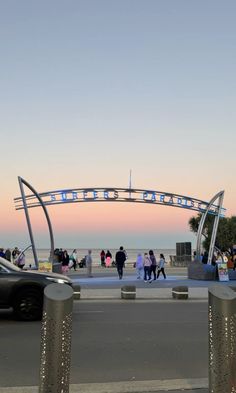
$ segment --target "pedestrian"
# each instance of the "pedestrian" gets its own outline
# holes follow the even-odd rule
[[[68,250],[64,250],[61,257],[62,257],[62,261],[61,264],[62,268],[62,272],[63,274],[67,274],[69,270],[69,255],[67,251]]]
[[[10,263],[11,261],[11,252],[9,248],[7,248],[5,252],[5,259],[9,261]]]
[[[70,260],[72,263],[71,269],[72,268],[74,268],[74,271],[76,271],[77,263],[77,251],[75,248],[70,256]]]
[[[144,262],[143,257],[141,253],[138,253],[137,258],[135,264],[137,275],[137,279],[143,279]]]
[[[16,264],[20,269],[24,269],[23,268],[25,264],[25,255],[23,251],[22,253],[20,249],[19,251],[19,254],[16,260]]]
[[[152,277],[151,278],[153,272],[153,280],[156,280],[156,274],[157,264],[155,256],[153,250],[149,250],[149,257],[151,261],[150,272],[150,280]]]
[[[13,262],[16,266],[16,260],[19,254],[19,250],[18,247],[15,247],[12,252],[12,256]]]
[[[123,277],[123,270],[126,258],[126,256],[124,252],[123,246],[120,246],[119,251],[116,252],[116,258],[115,256],[117,270],[119,278],[120,279],[124,278]]]
[[[202,262],[203,264],[207,264],[208,262],[208,253],[209,252],[205,251],[202,258]]]
[[[158,265],[158,270],[156,279],[157,278],[158,280],[160,272],[162,272],[162,273],[164,277],[164,279],[166,279],[166,275],[164,269],[165,262],[165,258],[163,254],[161,252],[160,257],[160,259]]]
[[[100,254],[101,266],[104,267],[105,267],[105,252],[103,249]]]
[[[58,252],[58,261],[62,263],[63,259],[64,250],[63,252],[62,248],[60,248]]]
[[[112,255],[110,251],[108,250],[107,249],[106,256],[106,267],[110,267],[111,265],[111,261]]]
[[[144,255],[144,282],[147,282],[149,280],[151,282],[150,272],[151,260],[148,255],[149,254],[145,252]]]
[[[5,256],[4,248],[0,248],[0,257],[1,257],[5,259],[6,259]]]
[[[88,253],[85,258],[86,262],[87,272],[88,277],[92,277],[92,258],[91,253],[92,255],[92,250],[90,249],[89,248]]]

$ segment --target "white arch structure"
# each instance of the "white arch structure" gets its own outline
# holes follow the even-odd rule
[[[106,202],[119,202],[146,203],[162,205],[184,209],[192,210],[203,213],[199,224],[196,249],[198,259],[200,259],[201,247],[201,240],[204,224],[207,214],[211,214],[215,216],[213,229],[209,252],[208,263],[211,263],[215,242],[219,220],[220,217],[224,216],[226,209],[223,208],[223,203],[224,191],[219,192],[208,202],[187,196],[165,192],[150,190],[127,188],[101,187],[89,188],[80,188],[57,190],[38,193],[27,181],[20,177],[18,178],[21,194],[21,196],[14,199],[16,211],[24,208],[30,238],[36,267],[38,268],[38,259],[28,209],[41,206],[45,215],[48,226],[50,238],[50,253],[49,260],[53,262],[54,246],[54,240],[52,227],[46,206],[69,203]],[[25,194],[24,185],[33,193],[28,195]]]

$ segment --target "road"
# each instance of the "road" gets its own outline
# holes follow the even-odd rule
[[[170,301],[156,302],[148,302],[111,300],[109,301],[80,301],[74,303],[71,374],[71,383],[114,382],[120,381],[201,378],[207,377],[208,371],[207,302],[174,302]],[[40,348],[40,322],[27,323],[14,321],[11,314],[6,311],[0,311],[0,318],[0,376],[1,386],[15,386],[38,385]]]

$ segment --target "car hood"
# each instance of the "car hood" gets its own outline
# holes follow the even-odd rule
[[[24,271],[25,274],[34,274],[57,279],[62,279],[70,283],[72,283],[72,281],[66,276],[61,274],[50,272],[49,273],[45,272],[31,271],[33,270],[29,271]]]

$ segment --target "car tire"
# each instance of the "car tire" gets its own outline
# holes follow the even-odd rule
[[[40,320],[42,318],[43,300],[43,291],[38,289],[32,288],[27,288],[16,293],[16,298],[13,305],[13,309],[17,319],[28,321]]]

